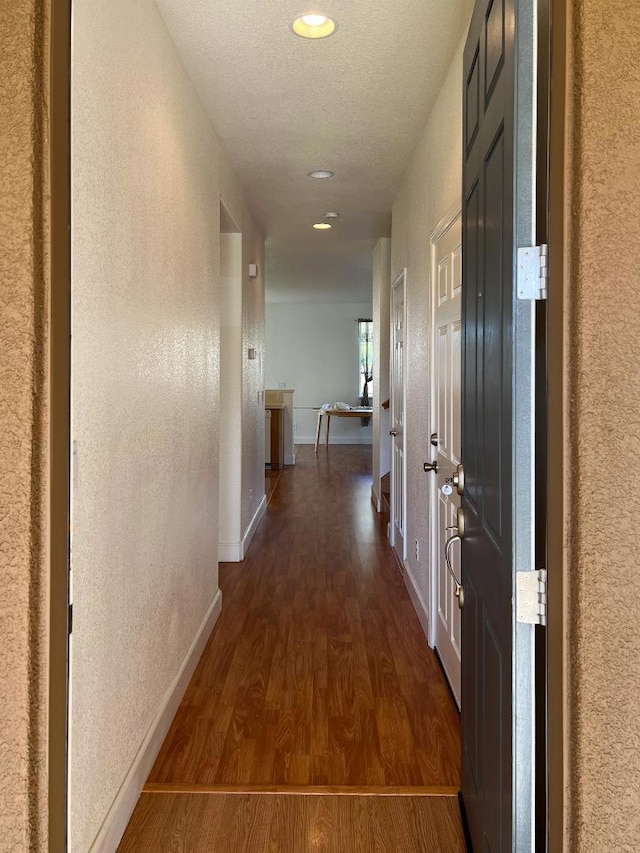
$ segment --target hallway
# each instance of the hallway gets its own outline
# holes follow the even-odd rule
[[[323,826],[323,842],[312,849],[394,849],[463,850],[457,799],[459,780],[459,718],[437,661],[426,640],[386,540],[384,527],[370,501],[370,447],[337,445],[315,456],[312,446],[301,447],[295,467],[284,470],[244,564],[220,566],[223,611],[157,759],[120,849],[125,850],[159,850],[179,836],[185,850],[213,849],[211,832],[237,833],[239,824],[255,826],[246,838],[216,842],[221,850],[302,850],[307,842],[286,846],[281,833],[302,832],[301,838],[312,838],[312,827]],[[255,840],[262,831],[280,846],[272,847]],[[399,832],[405,832],[408,846],[396,846]],[[350,847],[348,837],[353,820],[358,827]],[[340,825],[339,842],[328,830]],[[296,820],[285,817],[294,808]]]

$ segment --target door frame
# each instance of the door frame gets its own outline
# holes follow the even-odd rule
[[[70,355],[71,299],[71,0],[50,0],[50,68],[49,130],[50,233],[49,354],[49,401],[50,405],[48,477],[49,481],[49,614],[48,781],[48,850],[54,853],[65,851],[67,846],[68,771],[67,764],[68,711],[69,607],[69,583],[70,415],[71,362]]]
[[[402,413],[403,423],[402,501],[404,511],[405,533],[403,540],[402,554],[398,554],[395,550],[396,546],[395,503],[395,451],[392,447],[391,470],[390,535],[389,540],[397,556],[405,567],[407,552],[406,520],[407,512],[407,479],[406,446],[406,425],[407,353],[407,315],[406,292],[407,268],[403,267],[400,273],[393,279],[390,291],[390,389],[391,428],[394,424],[394,392],[393,369],[394,347],[394,327],[393,308],[394,292],[397,287],[402,287],[403,307],[403,351]]]
[[[454,207],[450,208],[430,235],[429,250],[430,301],[429,308],[429,356],[430,360],[429,381],[430,432],[435,432],[435,414],[437,410],[435,373],[436,357],[436,342],[434,332],[436,305],[436,286],[437,278],[435,273],[436,257],[436,245],[458,218],[462,218],[462,207],[458,202]],[[430,529],[430,546],[429,591],[431,599],[429,610],[429,643],[432,648],[436,647],[437,596],[438,570],[438,545],[437,528],[438,522],[437,483],[435,478],[431,478],[429,523]]]
[[[548,192],[549,238],[549,293],[547,307],[548,364],[555,366],[547,375],[547,554],[548,588],[547,629],[547,718],[548,850],[565,850],[568,838],[571,782],[567,750],[570,736],[568,703],[569,691],[569,620],[568,615],[570,511],[570,389],[568,384],[571,311],[569,285],[571,272],[572,250],[570,229],[573,162],[569,86],[573,61],[569,39],[574,27],[574,14],[570,0],[538,0],[550,6],[550,83]]]
[[[539,202],[543,203],[546,220],[547,200],[539,191],[539,174],[546,189],[547,137],[538,128],[538,113],[542,106],[546,130],[547,97],[540,99],[539,86],[547,86],[546,69],[539,71],[541,50],[537,0],[515,0],[499,9],[498,19],[502,18],[502,63],[506,52],[505,26],[509,26],[509,60],[502,66],[504,93],[492,110],[485,88],[485,112],[489,123],[480,131],[480,109],[475,116],[475,130],[464,153],[463,204],[480,179],[480,216],[486,220],[488,191],[479,177],[497,138],[502,138],[505,152],[501,167],[509,200],[506,208],[492,212],[504,228],[494,261],[511,269],[500,297],[497,338],[509,353],[498,381],[509,396],[495,395],[500,405],[500,426],[509,436],[507,448],[497,447],[504,463],[496,488],[509,510],[505,521],[501,506],[493,510],[509,527],[499,531],[494,548],[482,506],[471,510],[469,545],[466,549],[467,572],[463,573],[465,587],[473,581],[487,587],[483,571],[491,560],[501,561],[502,574],[495,598],[479,596],[463,628],[463,634],[484,628],[494,620],[497,651],[486,698],[484,664],[463,674],[463,690],[481,690],[479,719],[474,716],[468,733],[463,707],[463,792],[468,801],[478,843],[490,823],[486,814],[501,821],[492,826],[496,839],[509,838],[509,849],[536,850],[547,843],[546,819],[541,821],[534,785],[538,768],[546,782],[538,789],[541,799],[546,799],[547,761],[536,761],[538,737],[546,752],[546,724],[539,725],[537,698],[546,694],[546,661],[543,656],[544,675],[537,681],[536,620],[517,616],[524,576],[538,568],[547,569],[545,544],[542,539],[547,527],[546,478],[536,469],[540,458],[546,459],[546,447],[536,441],[536,423],[546,432],[546,399],[536,399],[538,378],[543,375],[546,390],[546,363],[537,355],[543,340],[536,335],[542,313],[535,299],[519,293],[517,250],[522,247],[539,245]],[[465,111],[470,70],[483,63],[488,74],[490,0],[477,0],[464,53]],[[476,781],[477,764],[465,748],[468,735],[470,746],[480,750],[480,767],[485,766],[484,720],[497,718],[492,735],[505,745],[499,750],[500,775],[487,790],[483,771]],[[472,339],[473,355],[486,356],[484,338],[478,354],[476,338]],[[486,703],[497,696],[500,701],[497,713]],[[463,323],[476,322],[463,307]],[[495,800],[496,810],[486,807],[486,796]],[[509,671],[501,668],[502,654],[509,660]],[[476,385],[471,405],[476,406],[475,394],[485,395]],[[488,86],[480,71],[478,86]],[[508,729],[508,742],[503,737],[502,722]],[[463,377],[466,372],[468,353],[464,354]],[[477,263],[484,266],[487,259],[480,254]],[[463,380],[464,410],[468,400]],[[497,796],[502,798],[504,809],[498,807]],[[471,572],[471,553],[477,564]],[[463,459],[467,454],[465,429]],[[486,364],[481,379],[485,388]],[[469,132],[465,113],[465,139]],[[540,170],[540,153],[546,154]],[[469,687],[468,678],[478,679]]]
[[[45,533],[49,540],[49,621],[48,630],[49,664],[48,757],[48,849],[53,853],[66,850],[68,595],[68,501],[63,497],[69,493],[70,397],[70,145],[71,0],[52,0],[49,11],[50,59],[49,143],[50,173],[50,233],[46,239],[50,251],[49,346],[50,441],[48,467],[49,492],[57,498],[50,501]],[[550,113],[550,210],[548,332],[549,362],[562,368],[548,373],[548,453],[547,544],[549,576],[547,685],[548,689],[549,849],[563,850],[568,806],[565,791],[568,781],[566,755],[568,714],[565,705],[568,692],[567,616],[568,562],[567,556],[568,512],[568,402],[567,370],[569,341],[567,284],[571,253],[567,228],[572,164],[567,89],[568,38],[573,22],[568,0],[552,0],[551,66],[553,82]]]

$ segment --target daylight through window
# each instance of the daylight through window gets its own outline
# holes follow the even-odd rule
[[[359,386],[358,391],[361,405],[370,405],[373,394],[373,323],[371,319],[367,319],[359,318],[358,323],[359,357]]]

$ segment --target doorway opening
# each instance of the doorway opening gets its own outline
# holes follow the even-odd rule
[[[406,466],[405,443],[406,398],[405,346],[406,324],[406,270],[403,271],[393,283],[391,291],[391,383],[390,391],[391,409],[391,425],[390,436],[392,437],[390,541],[402,568],[406,557],[405,515],[406,511]]]
[[[219,271],[220,331],[219,480],[219,531],[218,560],[236,562],[243,558],[242,506],[242,405],[243,371],[242,287],[243,281],[242,258],[243,254],[242,233],[225,205],[220,203]]]

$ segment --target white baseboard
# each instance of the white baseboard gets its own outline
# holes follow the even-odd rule
[[[149,729],[90,849],[92,853],[115,853],[125,831],[138,800],[140,794],[149,774],[212,631],[221,612],[222,593],[218,590],[173,683],[167,692],[160,708]]]
[[[381,511],[381,501],[376,489],[375,484],[372,484],[371,491],[371,498],[372,502],[378,513],[382,512]]]
[[[220,542],[218,545],[218,562],[243,562],[254,534],[266,510],[267,502],[266,494],[257,509],[241,541],[239,542],[224,543]]]
[[[218,548],[218,562],[240,562],[243,560],[242,549],[242,542],[236,542],[234,543],[219,543]]]
[[[331,433],[329,445],[372,445],[372,436],[336,436]],[[296,437],[296,443],[300,445],[315,445],[315,436]],[[325,446],[324,439],[321,435],[321,440],[319,443],[319,448]]]
[[[430,640],[429,611],[424,602],[410,570],[409,565],[404,561],[404,581],[415,610],[428,643],[431,645]]]
[[[266,495],[264,495],[246,531],[241,544],[242,551],[242,555],[241,559],[244,559],[256,530],[265,513],[267,505],[267,500]]]

